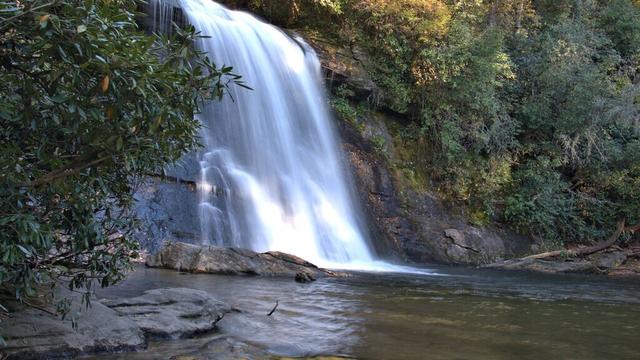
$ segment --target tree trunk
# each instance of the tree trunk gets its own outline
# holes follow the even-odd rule
[[[524,1],[526,0],[521,0],[518,2],[516,14],[515,31],[517,33],[519,33],[521,29],[522,25],[522,20],[524,12]]]
[[[564,255],[574,256],[586,256],[605,249],[613,245],[624,232],[634,232],[640,229],[640,224],[626,229],[624,220],[618,223],[616,230],[607,240],[594,245],[580,248],[573,250],[561,250],[542,253],[528,256],[520,259],[520,260],[537,259],[542,259]]]
[[[489,27],[495,27],[497,24],[498,8],[499,0],[493,0],[491,3],[490,12],[489,10],[488,19]]]
[[[574,5],[574,10],[573,15],[576,20],[578,20],[581,18],[582,10],[582,0],[575,0]]]

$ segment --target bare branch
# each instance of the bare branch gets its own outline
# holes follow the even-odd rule
[[[276,304],[275,305],[272,309],[267,315],[267,316],[271,316],[275,311],[277,308],[279,304],[279,302],[280,301],[276,300]]]
[[[57,179],[73,175],[85,169],[102,163],[111,158],[111,154],[85,163],[80,162],[76,162],[68,165],[62,168],[54,170],[42,177],[21,185],[23,187],[36,187],[47,184]]]

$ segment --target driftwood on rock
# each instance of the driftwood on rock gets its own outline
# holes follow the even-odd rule
[[[606,249],[613,245],[623,233],[634,233],[640,230],[640,224],[635,225],[633,226],[625,227],[625,223],[623,219],[617,224],[616,231],[606,240],[591,246],[582,247],[577,249],[551,251],[524,257],[520,259],[521,261],[534,259],[538,260],[561,256],[567,256],[576,257],[589,255]]]
[[[616,230],[608,239],[591,246],[580,247],[576,249],[552,251],[499,262],[487,265],[484,267],[491,268],[513,270],[524,270],[549,273],[607,273],[613,269],[617,268],[627,260],[628,254],[621,251],[604,252],[600,253],[614,245],[623,233],[633,233],[640,230],[640,224],[635,226],[625,227],[624,220],[617,224]]]

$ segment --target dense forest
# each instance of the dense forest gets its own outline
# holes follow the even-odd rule
[[[245,5],[282,26],[304,28],[348,46],[360,47],[371,57],[365,64],[379,88],[379,94],[365,105],[387,109],[408,119],[396,133],[403,155],[400,171],[415,186],[436,190],[450,200],[464,204],[477,226],[498,220],[537,238],[549,247],[594,242],[609,235],[619,220],[636,225],[640,211],[640,77],[640,2],[629,0],[600,1],[562,0],[445,1],[435,0],[320,0],[309,2],[255,1]],[[351,112],[341,101],[338,111]]]

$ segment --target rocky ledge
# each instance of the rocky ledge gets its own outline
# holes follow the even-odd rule
[[[137,297],[113,300],[103,300],[101,303],[114,310],[120,317],[132,320],[143,331],[147,338],[185,338],[213,331],[218,321],[231,311],[230,306],[213,298],[204,291],[185,288],[152,289]]]
[[[163,338],[183,338],[214,331],[216,323],[231,311],[231,307],[215,299],[203,291],[185,288],[152,289],[140,296],[128,299],[93,301],[89,309],[81,305],[80,295],[61,290],[58,296],[63,296],[71,299],[73,305],[69,316],[75,317],[76,329],[72,325],[72,321],[68,318],[64,320],[41,309],[26,307],[16,303],[11,309],[11,316],[4,320],[0,331],[7,344],[0,351],[0,359],[42,359],[73,358],[81,355],[108,352],[134,351],[146,348],[148,339]]]
[[[148,257],[145,264],[149,267],[173,269],[186,272],[234,275],[249,275],[272,276],[291,277],[300,282],[308,282],[324,276],[334,276],[338,274],[329,270],[322,269],[311,263],[293,255],[274,251],[259,253],[245,249],[210,246],[202,246],[178,242],[170,242],[160,251]]]

